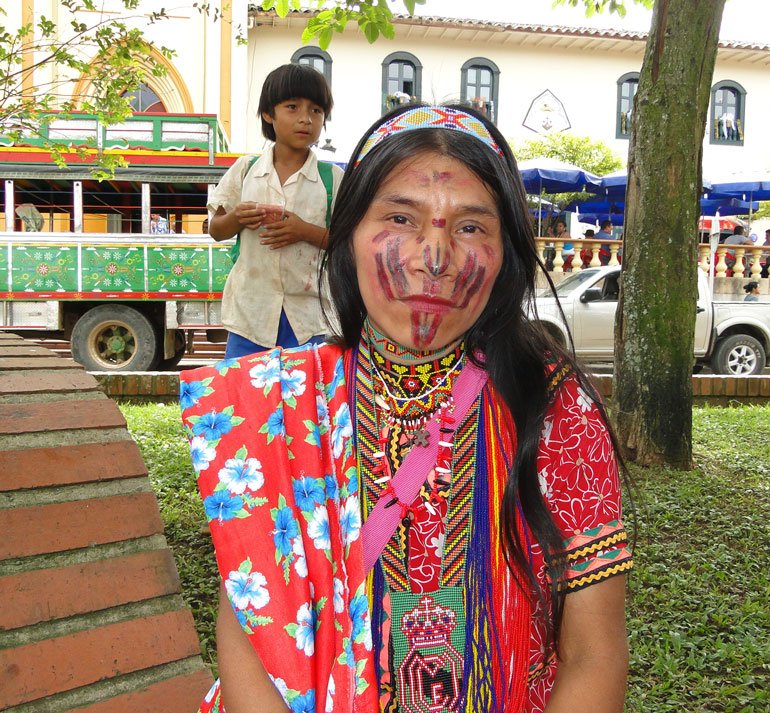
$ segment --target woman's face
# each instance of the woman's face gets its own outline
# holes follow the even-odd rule
[[[395,342],[412,349],[428,350],[441,348],[457,340],[475,323],[485,307],[502,264],[503,249],[500,219],[495,200],[488,188],[475,174],[455,159],[434,152],[418,155],[394,170],[382,183],[354,233],[353,246],[359,288],[370,320],[376,328]]]

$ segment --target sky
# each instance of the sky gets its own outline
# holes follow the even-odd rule
[[[625,29],[632,31],[648,31],[652,12],[634,4],[632,0],[626,0],[628,12],[625,18],[605,12],[592,18],[586,18],[584,9],[563,7],[553,8],[553,0],[477,0],[473,3],[466,0],[427,0],[426,4],[417,6],[416,14],[468,19],[508,22]],[[738,41],[770,45],[770,0],[727,0],[720,35],[722,40]]]

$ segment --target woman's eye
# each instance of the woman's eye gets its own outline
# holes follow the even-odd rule
[[[473,234],[482,233],[483,229],[479,225],[471,224],[460,226],[459,231],[466,234]]]

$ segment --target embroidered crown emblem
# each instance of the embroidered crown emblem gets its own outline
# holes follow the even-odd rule
[[[417,606],[403,615],[401,629],[408,641],[410,649],[415,648],[424,648],[440,646],[447,646],[450,642],[451,635],[456,626],[456,613],[449,608],[436,604],[431,597],[427,596],[420,599]]]

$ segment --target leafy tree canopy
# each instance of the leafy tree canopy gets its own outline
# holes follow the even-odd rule
[[[12,29],[7,23],[7,12],[0,7],[0,136],[6,143],[23,141],[25,136],[39,136],[53,109],[65,117],[74,111],[95,115],[102,124],[117,124],[132,115],[130,96],[149,75],[161,76],[166,71],[153,57],[153,45],[145,39],[142,28],[134,26],[133,19],[154,22],[166,17],[165,10],[138,12],[140,0],[121,0],[126,15],[100,13],[95,0],[60,0],[60,24],[41,14],[35,24],[28,23]],[[96,155],[95,173],[99,178],[111,175],[115,167],[126,163],[119,154],[107,152]],[[47,146],[56,162],[63,166],[69,148],[49,142]],[[171,58],[174,53],[166,47],[155,47],[164,57]],[[78,82],[90,89],[82,94],[72,92]],[[82,148],[75,150],[85,158],[88,152]]]

